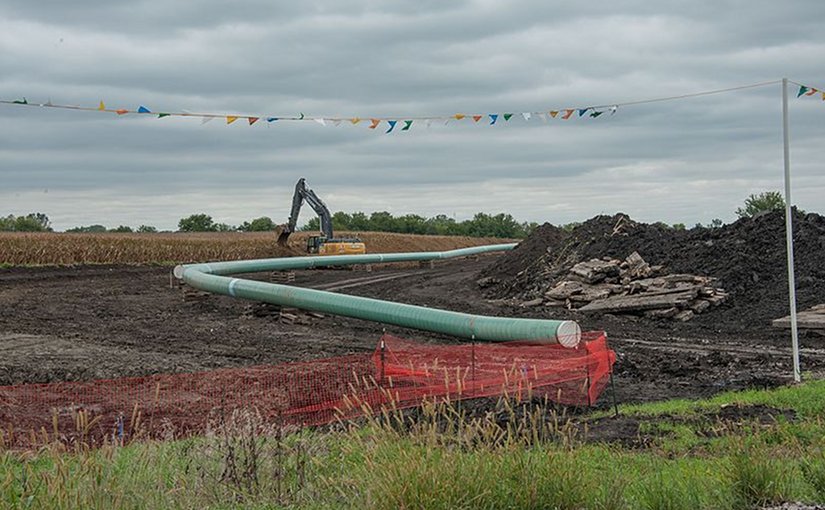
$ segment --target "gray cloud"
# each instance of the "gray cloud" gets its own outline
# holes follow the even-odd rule
[[[821,30],[825,3],[813,0],[781,4],[766,1],[569,3],[468,1],[462,2],[188,2],[36,2],[5,0],[0,29],[0,98],[94,106],[101,98],[110,106],[248,114],[348,116],[518,112],[614,103],[700,91],[787,77],[822,87],[821,58],[825,45]],[[59,228],[99,222],[173,228],[180,217],[201,210],[232,224],[262,214],[285,219],[294,180],[304,175],[334,209],[469,216],[476,212],[510,211],[521,220],[567,222],[621,209],[644,220],[693,223],[718,217],[728,220],[748,193],[782,187],[779,85],[726,94],[622,108],[613,117],[525,122],[518,116],[492,127],[465,121],[386,135],[360,127],[286,123],[226,126],[217,120],[202,126],[197,119],[116,117],[99,114],[0,106],[0,214],[45,211]],[[825,103],[809,98],[791,102],[795,201],[805,209],[822,211],[825,184],[818,149]]]

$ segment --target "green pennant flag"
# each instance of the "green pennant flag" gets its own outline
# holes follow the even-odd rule
[[[804,86],[801,85],[799,91],[797,95],[797,98],[801,96],[807,92],[809,90],[808,87]]]
[[[507,113],[503,114],[504,121],[509,121],[510,119],[513,115],[512,113]]]
[[[161,118],[166,117],[172,115],[168,113],[158,113],[158,118]]]
[[[405,120],[404,123],[405,124],[403,128],[402,127],[402,131],[408,131],[410,128],[413,122],[413,120]]]
[[[11,102],[14,104],[27,105],[28,103],[27,99],[25,97],[21,100],[15,100]]]
[[[601,115],[602,115],[603,112],[601,111],[595,111],[591,113],[590,116],[591,117],[595,118]]]

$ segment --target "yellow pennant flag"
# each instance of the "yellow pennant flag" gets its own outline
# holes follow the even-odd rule
[[[353,117],[355,118],[350,119],[350,121],[353,125],[357,124],[362,120],[358,117]]]
[[[461,120],[467,116],[464,114],[455,114],[454,117],[457,120]]]
[[[554,118],[558,115],[559,111],[550,111],[549,113],[552,118]]]
[[[101,100],[97,109],[101,111],[104,111],[106,108],[104,102]]]
[[[822,94],[822,100],[825,101],[825,91],[823,91]]]
[[[227,116],[226,119],[226,125],[231,124],[237,120],[239,118],[236,116]]]

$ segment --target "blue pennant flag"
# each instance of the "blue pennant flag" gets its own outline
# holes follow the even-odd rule
[[[390,127],[386,132],[386,134],[390,133],[395,127],[397,123],[397,120],[389,120],[387,121]]]
[[[578,113],[580,117],[584,115],[589,109],[589,108],[578,109]]]
[[[140,113],[151,113],[151,111],[149,109],[142,105],[141,104],[138,108],[137,112]]]
[[[280,120],[276,117],[269,117],[265,120],[270,123],[275,121]]]
[[[490,125],[494,125],[497,121],[499,115],[497,114],[490,114],[489,116],[491,120]]]

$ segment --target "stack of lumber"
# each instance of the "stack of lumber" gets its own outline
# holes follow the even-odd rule
[[[319,319],[325,316],[320,313],[293,308],[285,307],[268,303],[256,302],[246,306],[242,315],[244,318],[263,317],[269,317],[274,318],[282,323],[289,324],[310,324],[313,319]]]
[[[804,330],[808,330],[815,333],[825,335],[825,304],[819,304],[807,310],[803,311],[797,313],[797,328]],[[772,323],[773,327],[784,328],[791,328],[791,320],[790,315],[782,318],[773,320]]]
[[[687,274],[664,274],[663,266],[649,266],[637,252],[633,253],[623,261],[611,258],[595,259],[578,263],[571,268],[563,279],[545,293],[542,301],[544,305],[563,307],[589,312],[644,315],[648,317],[686,321],[703,312],[724,302],[728,295],[724,290],[715,286],[716,280],[710,277]]]

